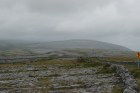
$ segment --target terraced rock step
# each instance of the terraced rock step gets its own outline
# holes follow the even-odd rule
[[[57,64],[53,65],[39,65],[41,66],[28,65],[21,67],[22,66],[10,67],[1,68],[0,71],[0,93],[14,93],[16,92],[21,93],[25,93],[25,92],[29,93],[33,93],[35,92],[40,93],[44,92],[49,93],[63,93],[67,92],[72,93],[104,93],[104,92],[108,93],[112,93],[112,91],[116,91],[114,89],[114,87],[119,88],[122,86],[120,79],[115,73],[104,74],[100,74],[97,72],[101,71],[102,67],[101,66],[97,67],[87,67],[85,68],[82,64],[77,66]]]

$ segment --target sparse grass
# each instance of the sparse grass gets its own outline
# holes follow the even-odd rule
[[[62,75],[56,74],[52,74],[45,77],[57,77]]]
[[[118,86],[114,86],[112,92],[113,93],[123,93],[122,85]]]
[[[91,59],[87,58],[80,57],[76,60],[79,62],[86,62]]]
[[[119,61],[138,61],[138,58],[136,57],[108,57],[104,58],[100,58],[103,60],[107,60],[114,61],[112,60]]]
[[[29,77],[39,77],[34,75],[33,75],[29,74]]]
[[[46,92],[50,90],[46,88],[42,88],[41,93],[48,93]],[[32,92],[31,91],[31,93],[32,93]]]
[[[98,63],[86,63],[74,64],[66,65],[62,68],[68,69],[77,68],[84,68],[97,67],[102,66],[102,64],[97,62]],[[81,64],[81,65],[80,66],[80,64]]]
[[[140,78],[136,83],[138,86],[138,92],[140,92]]]
[[[51,85],[50,90],[53,90],[54,92],[55,89],[53,85]]]
[[[59,85],[64,86],[68,86],[69,84],[68,83],[60,82]]]
[[[1,63],[0,68],[4,68],[7,67],[5,68],[10,67],[22,67],[28,65],[43,66],[51,65],[58,64],[64,65],[64,67],[62,66],[57,66],[60,68],[64,68],[68,69],[75,68],[80,68],[87,67],[85,68],[92,67],[96,67],[101,66],[101,63],[98,62],[94,63],[85,63],[81,62],[83,63],[80,62],[80,63],[75,59],[71,60],[44,60],[43,62],[43,60],[35,62],[23,62],[9,63],[2,64]],[[20,72],[25,72],[23,71],[17,71]]]
[[[13,80],[18,78],[14,78],[10,79],[1,79],[2,81]]]
[[[83,81],[79,80],[75,83],[78,84],[83,84]]]
[[[94,63],[87,63],[82,66],[86,68],[89,67],[97,67],[102,66],[102,64],[98,62]]]
[[[55,59],[59,56],[55,54],[56,55],[51,55],[49,56],[49,60]]]
[[[41,58],[43,59],[39,59],[38,62],[47,61],[51,60],[48,58]]]
[[[57,64],[68,65],[75,64],[79,63],[75,60],[47,60],[49,61],[36,62],[29,63],[32,65],[38,65],[36,66],[41,65],[52,65]]]
[[[92,61],[103,62],[101,61],[97,58],[91,58]]]
[[[140,80],[140,69],[134,69],[130,71],[132,72],[132,74],[135,78],[139,78]]]
[[[99,74],[110,73],[116,73],[116,68],[114,68],[108,67],[111,65],[107,64],[105,65],[104,65],[102,69],[95,74]]]
[[[37,79],[41,82],[38,83],[38,85],[42,87],[43,86],[48,86],[52,84],[47,77],[41,77]]]
[[[3,84],[1,85],[0,86],[1,87],[13,87],[9,84]]]
[[[120,75],[116,73],[115,74],[114,76],[116,77],[120,77]]]
[[[91,75],[90,73],[85,73],[86,74],[78,73],[78,74],[69,74],[69,76],[81,76],[81,75]],[[93,75],[93,74],[92,75]]]
[[[5,68],[9,67],[13,67],[18,66],[20,67],[28,65],[37,65],[35,66],[49,65],[59,64],[66,65],[76,64],[80,64],[79,61],[78,63],[76,59],[73,60],[43,60],[45,61],[41,60],[43,61],[31,62],[22,62],[10,63],[0,64],[0,68],[2,68],[7,67]]]
[[[14,73],[11,71],[2,71],[4,72],[0,71],[0,74],[7,73]]]
[[[71,65],[66,65],[62,67],[61,65],[59,68],[69,69],[76,68],[82,68],[83,66],[83,64],[79,65],[81,64],[69,64]]]
[[[77,50],[71,50],[63,49],[63,51],[65,51],[75,53],[81,54],[85,56],[86,56],[86,52],[82,52]]]
[[[76,60],[79,62],[86,62],[90,61],[88,62],[92,61],[99,62],[104,62],[102,61],[97,58],[88,58],[80,57]]]

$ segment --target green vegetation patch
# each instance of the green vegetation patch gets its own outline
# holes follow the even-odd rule
[[[48,77],[57,77],[62,75],[56,74],[52,74],[47,76]]]
[[[81,75],[91,75],[90,73],[85,73],[86,74],[78,73],[78,74],[69,74],[69,76],[81,76]],[[93,75],[93,74],[92,75]]]
[[[41,77],[37,79],[40,81],[38,85],[41,86],[48,86],[52,84],[48,78],[44,77]]]
[[[109,64],[105,64],[107,65],[104,65],[102,69],[98,72],[95,74],[103,74],[106,73],[104,74],[111,73],[116,73],[116,68],[114,67],[115,68],[111,68]]]
[[[108,57],[104,58],[100,58],[103,60],[106,60],[115,61],[113,60],[118,61],[138,61],[138,58],[136,57]]]
[[[113,87],[112,93],[123,93],[123,89],[121,88],[124,86],[121,85],[119,86],[117,86]]]
[[[87,58],[79,57],[77,60],[79,62],[88,62],[86,61],[91,59]]]
[[[25,45],[15,44],[16,45],[12,44],[0,44],[0,55],[3,56],[10,56],[23,55],[32,53],[32,51],[26,48]]]
[[[98,62],[94,63],[88,63],[83,65],[83,67],[95,67],[102,66],[102,64]]]
[[[81,64],[69,65],[65,65],[64,68],[66,69],[79,68],[83,68],[96,67],[102,66],[102,64],[98,62],[94,63],[87,63]],[[60,68],[61,68],[61,67],[60,66]]]
[[[75,53],[81,54],[85,56],[86,56],[86,52],[82,52],[77,50],[72,50],[62,49],[65,51]]]
[[[102,62],[104,61],[102,61],[97,58],[91,58],[92,61]]]
[[[7,73],[13,73],[13,71],[2,71],[4,72],[0,71],[0,74]]]
[[[132,74],[135,78],[139,78],[140,80],[140,69],[134,69],[130,72],[132,72]]]

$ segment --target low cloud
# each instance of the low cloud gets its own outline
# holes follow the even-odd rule
[[[139,48],[139,44],[137,43],[140,38],[140,25],[139,27],[140,21],[140,7],[139,5],[140,1],[138,0],[104,0],[106,1],[100,0],[46,0],[1,0],[0,3],[0,39],[13,39],[22,40],[47,41],[63,40],[74,39],[87,39],[98,40],[111,43],[122,45],[127,47],[133,50],[140,50]]]

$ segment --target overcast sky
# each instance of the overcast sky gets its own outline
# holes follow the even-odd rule
[[[0,0],[0,39],[10,39],[23,40],[46,41],[66,40],[73,39],[85,39],[102,41],[121,45],[125,46],[131,49],[136,51],[140,51],[140,0]]]

